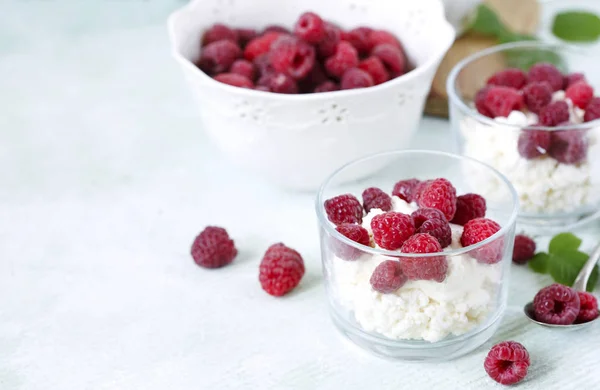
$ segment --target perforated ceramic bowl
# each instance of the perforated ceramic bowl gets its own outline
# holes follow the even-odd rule
[[[440,0],[421,0],[417,2],[378,0],[306,0],[282,4],[280,0],[195,0],[174,13],[168,21],[174,56],[180,65],[197,99],[204,128],[222,151],[239,164],[266,177],[271,181],[288,188],[308,190],[316,189],[327,174],[350,160],[393,148],[407,148],[411,136],[418,125],[433,76],[439,63],[455,38],[454,28],[445,20],[443,6]],[[346,29],[362,25],[389,30],[400,38],[411,63],[417,67],[403,76],[371,88],[315,94],[287,95],[238,88],[216,82],[197,68],[192,62],[200,53],[200,38],[203,31],[218,21],[234,26],[260,29],[270,24],[293,26],[299,15],[310,9]],[[365,167],[365,176],[381,167]]]

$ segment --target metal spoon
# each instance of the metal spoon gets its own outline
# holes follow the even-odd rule
[[[586,291],[587,282],[600,256],[600,244],[598,244],[581,270],[575,280],[573,287],[576,291]],[[568,325],[562,325],[548,324],[537,321],[535,318],[533,302],[530,302],[525,305],[524,310],[525,314],[530,321],[539,325],[550,328],[572,329],[580,329],[589,326],[600,318],[600,311],[598,316],[593,320],[585,323]]]

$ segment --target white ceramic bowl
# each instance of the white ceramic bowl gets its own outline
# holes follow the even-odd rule
[[[445,19],[443,6],[440,0],[421,0],[417,2],[378,0],[308,0],[288,2],[283,7],[280,0],[195,0],[172,14],[168,23],[174,56],[180,65],[197,99],[204,128],[222,151],[237,163],[266,177],[271,181],[288,188],[307,190],[315,190],[330,172],[351,160],[386,150],[406,148],[413,133],[418,125],[433,76],[440,61],[453,42],[455,35],[454,29]],[[303,95],[286,95],[238,88],[216,82],[197,68],[191,61],[199,57],[201,33],[217,21],[239,27],[262,28],[270,24],[279,24],[291,27],[300,14],[311,10],[347,29],[361,25],[390,30],[402,41],[409,59],[417,68],[398,78],[371,88]],[[374,166],[365,175],[378,168]]]

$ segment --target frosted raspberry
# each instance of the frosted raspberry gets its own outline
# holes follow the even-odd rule
[[[243,59],[239,59],[234,62],[230,68],[229,72],[241,75],[253,81],[256,77],[256,70],[255,65],[248,61]]]
[[[382,249],[395,250],[401,247],[404,242],[416,232],[411,217],[405,214],[394,212],[388,212],[375,216],[371,221],[371,226],[373,233],[373,239]]]
[[[572,73],[570,74],[565,76],[564,79],[563,89],[567,90],[566,89],[573,84],[579,81],[586,81],[585,76],[581,73]]]
[[[561,72],[553,65],[549,63],[539,63],[534,65],[529,69],[528,78],[529,82],[540,81],[547,81],[551,86],[554,91],[560,91],[563,87],[563,76]]]
[[[378,265],[373,272],[370,279],[370,283],[373,289],[374,290],[383,294],[393,293],[405,284],[408,280],[402,269],[401,263],[399,261],[391,260],[386,260]]]
[[[469,221],[473,219],[485,217],[486,211],[486,202],[484,198],[477,194],[470,193],[464,195],[458,196],[456,202],[456,212],[451,222],[460,225],[465,225]]]
[[[297,80],[307,76],[315,64],[315,55],[314,48],[308,44],[294,37],[288,36],[282,36],[273,43],[269,52],[269,58],[274,69],[278,72],[286,74]]]
[[[294,94],[298,93],[298,87],[296,82],[291,76],[281,73],[269,73],[264,75],[258,80],[257,85],[262,86],[268,88],[270,92],[286,94]]]
[[[367,72],[373,79],[375,86],[389,80],[389,75],[385,67],[381,61],[378,57],[371,56],[364,60],[359,63],[359,68]]]
[[[253,64],[258,73],[258,77],[273,73],[276,73],[271,64],[268,53],[266,53],[259,56],[254,59]]]
[[[573,324],[577,317],[580,310],[580,301],[578,293],[569,287],[556,283],[540,290],[536,295],[533,302],[534,307],[535,319],[543,323],[559,325],[568,325]]]
[[[437,209],[431,208],[420,208],[412,212],[411,217],[415,226],[418,230],[424,222],[430,219],[439,219],[446,220],[444,213]]]
[[[363,206],[366,212],[368,212],[374,208],[379,209],[386,212],[391,210],[392,206],[392,200],[390,196],[386,193],[380,189],[375,187],[371,187],[364,190],[362,194]]]
[[[369,36],[373,29],[366,27],[359,27],[344,33],[342,39],[349,42],[358,52],[359,56],[363,56],[368,55],[371,48],[369,40]]]
[[[332,56],[335,52],[337,44],[340,42],[342,34],[342,30],[334,24],[329,22],[325,22],[325,35],[317,47],[317,51],[318,55],[322,58],[326,58]]]
[[[422,190],[418,197],[417,204],[418,202],[419,207],[428,208],[434,208],[443,212],[449,222],[454,217],[456,210],[456,190],[452,184],[448,180],[441,178],[434,180]]]
[[[525,104],[530,111],[534,113],[539,114],[542,109],[551,103],[553,91],[551,86],[548,82],[542,81],[544,82],[532,82],[526,85],[523,89],[523,95]]]
[[[518,151],[521,156],[526,159],[533,159],[547,154],[551,145],[551,132],[544,130],[534,130],[526,128],[520,132],[518,140]]]
[[[236,29],[234,30],[236,33],[238,37],[238,44],[241,48],[245,48],[248,43],[252,40],[258,37],[258,33],[257,31],[253,29],[248,29],[242,28],[240,29]]]
[[[253,89],[254,85],[250,79],[242,75],[235,73],[221,73],[214,77],[215,80],[229,85],[244,88],[248,88]]]
[[[237,44],[229,40],[220,40],[209,44],[203,48],[198,65],[201,70],[210,75],[226,72],[237,58],[241,57],[241,51]]]
[[[218,23],[212,26],[203,34],[202,41],[202,46],[205,46],[211,43],[216,42],[222,40],[228,40],[237,43],[238,39],[238,35],[236,31],[222,24]]]
[[[535,241],[531,238],[525,235],[520,234],[515,236],[514,246],[512,259],[514,263],[519,264],[524,264],[534,257],[535,253],[536,247]]]
[[[414,191],[416,187],[420,182],[419,180],[413,178],[413,179],[402,180],[396,183],[394,186],[392,193],[393,196],[396,196],[410,203],[414,200]]]
[[[213,226],[207,226],[195,239],[191,248],[191,254],[196,264],[205,268],[219,268],[229,264],[233,261],[237,254],[237,249],[235,248],[234,241],[230,239],[226,230],[222,228]]]
[[[586,292],[578,292],[579,297],[580,301],[580,309],[577,317],[574,323],[583,323],[591,321],[597,318],[599,314],[598,309],[598,304],[597,300],[594,295]]]
[[[401,257],[401,263],[403,272],[410,280],[431,280],[441,282],[445,280],[448,269],[448,264],[446,256],[417,257],[412,258],[408,257]],[[429,234],[421,233],[417,233],[408,239],[401,247],[401,252],[405,253],[420,254],[437,253],[442,252],[442,248],[438,240]]]
[[[568,87],[565,92],[565,96],[571,100],[575,106],[580,108],[585,109],[594,96],[594,91],[592,87],[584,81],[580,81]]]
[[[325,68],[328,74],[339,79],[349,69],[356,67],[358,64],[358,54],[355,48],[349,43],[342,40],[337,44],[334,54],[325,61]]]
[[[325,25],[323,20],[316,14],[312,12],[306,12],[301,15],[296,24],[294,28],[294,34],[306,42],[312,44],[316,44],[323,40],[325,36]]]
[[[584,120],[585,122],[589,122],[600,118],[600,97],[594,97],[586,107],[584,116]]]
[[[527,374],[530,363],[529,353],[524,346],[517,342],[511,341],[504,341],[492,347],[487,356],[484,362],[484,366],[485,370],[490,377],[497,382],[504,385],[511,385],[520,382]]]
[[[316,86],[313,92],[317,93],[326,92],[338,91],[340,89],[338,85],[335,82],[331,81],[326,81]]]
[[[432,218],[425,221],[420,226],[417,231],[419,233],[426,233],[432,236],[437,239],[440,244],[442,248],[448,247],[452,241],[452,231],[449,223],[445,218]]]
[[[387,31],[383,30],[374,30],[369,33],[368,38],[368,45],[371,50],[376,46],[380,44],[391,44],[398,47],[403,53],[403,48],[398,40],[394,35]]]
[[[527,83],[527,76],[522,70],[515,68],[508,68],[494,74],[494,75],[487,80],[487,85],[492,85],[510,87],[519,90],[524,87]]]
[[[425,181],[419,182],[415,187],[413,191],[413,194],[412,201],[418,203],[418,201],[423,192],[433,181],[434,180],[427,180]]]
[[[461,246],[466,247],[471,246],[483,241],[497,233],[501,228],[499,224],[487,218],[476,218],[466,223],[461,237]],[[504,244],[503,238],[499,238],[481,247],[471,251],[471,255],[481,263],[490,264],[495,264],[502,260],[502,252]]]
[[[382,62],[386,68],[391,78],[394,78],[404,74],[406,67],[406,58],[403,52],[396,46],[392,44],[387,43],[383,43],[376,46],[372,49],[371,55],[379,58]]]
[[[244,53],[244,58],[250,61],[254,61],[258,57],[269,52],[273,43],[280,37],[284,35],[278,32],[268,32],[263,35],[251,40],[245,48]]]
[[[507,117],[514,110],[520,110],[524,105],[523,96],[514,88],[498,86],[491,86],[486,92],[484,100],[484,105],[488,112],[494,117]]]
[[[329,220],[336,225],[339,225],[345,223],[361,223],[363,215],[363,207],[357,198],[350,194],[344,194],[325,201],[324,206]]]
[[[487,107],[486,102],[487,93],[492,86],[487,86],[480,89],[476,94],[474,99],[474,103],[476,108],[479,113],[487,117],[493,118],[493,115]]]
[[[588,147],[587,139],[585,131],[577,130],[562,130],[551,132],[551,145],[549,151],[549,155],[561,163],[564,164],[572,165],[580,163],[586,160]]]
[[[269,294],[275,296],[283,296],[295,288],[299,283],[304,274],[305,270],[303,259],[298,252],[280,243],[270,247],[265,254],[260,264],[259,271],[259,280],[262,288]]]
[[[263,30],[263,34],[272,33],[277,33],[282,34],[291,35],[291,31],[287,28],[283,26],[279,25],[269,25]]]
[[[568,121],[570,116],[569,111],[568,104],[564,101],[557,101],[552,103],[551,103],[542,109],[539,115],[539,120],[541,125],[552,127],[564,122]]]
[[[358,68],[351,68],[346,71],[343,75],[340,84],[341,89],[344,90],[362,88],[370,87],[374,85],[374,82],[371,76],[366,72]]]
[[[343,235],[353,241],[366,246],[370,246],[370,237],[368,231],[360,225],[354,224],[342,224],[336,227],[336,230]],[[332,245],[334,253],[341,259],[352,261],[357,259],[363,253],[358,249],[346,244],[332,237]]]

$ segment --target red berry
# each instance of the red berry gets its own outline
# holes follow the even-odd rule
[[[410,179],[406,180],[402,180],[396,183],[394,186],[392,193],[393,196],[396,196],[410,203],[414,200],[414,191],[417,186],[420,182],[419,180],[415,179]]]
[[[406,66],[406,58],[403,52],[396,46],[392,44],[387,43],[383,43],[376,46],[372,49],[371,55],[379,58],[382,62],[386,68],[391,78],[394,78],[404,74]]]
[[[487,80],[487,84],[490,85],[502,86],[514,88],[518,90],[522,88],[526,85],[527,81],[527,76],[522,70],[515,68],[508,68],[494,74],[494,75]]]
[[[418,203],[419,207],[428,208],[434,208],[443,212],[449,222],[454,217],[456,210],[456,190],[452,184],[448,180],[441,178],[434,180],[424,188],[418,197]]]
[[[514,263],[519,264],[524,264],[528,261],[533,258],[535,254],[536,246],[535,241],[531,238],[525,235],[520,234],[515,236],[514,246],[512,259]]]
[[[328,74],[339,79],[349,69],[356,67],[358,64],[358,54],[355,48],[349,43],[345,41],[340,41],[337,45],[334,54],[325,61],[325,68]]]
[[[268,32],[263,35],[251,40],[245,48],[244,53],[244,58],[250,61],[254,61],[258,57],[269,52],[273,43],[280,37],[284,34],[277,32]]]
[[[363,70],[367,72],[372,78],[376,86],[384,82],[389,80],[389,75],[385,67],[379,58],[374,56],[372,56],[360,62],[358,67]]]
[[[368,231],[360,225],[354,224],[342,224],[336,227],[336,230],[343,235],[353,241],[366,246],[370,246],[370,237]],[[346,260],[356,260],[362,253],[360,250],[344,243],[332,237],[332,245],[334,253],[340,258]]]
[[[265,28],[262,34],[272,33],[273,32],[281,34],[291,35],[291,31],[287,28],[283,26],[279,25],[270,25],[266,27]]]
[[[493,118],[493,115],[487,107],[486,102],[487,93],[492,86],[485,86],[478,91],[475,96],[474,101],[475,106],[478,112],[483,115],[487,117]]]
[[[589,293],[585,292],[578,292],[579,297],[580,301],[580,309],[577,317],[574,323],[583,323],[591,321],[597,318],[599,314],[598,309],[598,304],[597,300],[595,296]]]
[[[398,47],[399,49],[403,51],[403,49],[401,45],[394,35],[387,31],[383,30],[374,30],[369,33],[368,38],[368,45],[370,49],[371,49],[380,44],[391,44]]]
[[[412,201],[418,203],[418,201],[423,192],[433,181],[434,180],[428,180],[420,182],[415,186],[413,193]]]
[[[266,53],[259,56],[254,59],[253,63],[258,73],[258,77],[273,73],[276,73],[271,64],[268,53]]]
[[[539,119],[540,123],[544,126],[552,127],[564,122],[568,121],[570,116],[569,111],[568,104],[564,101],[558,101],[551,103],[542,109],[539,115]]]
[[[238,39],[238,35],[235,30],[233,30],[223,24],[217,23],[212,26],[203,34],[202,41],[202,46],[205,46],[211,43],[216,42],[222,40],[228,40],[237,43]]]
[[[442,248],[448,247],[452,241],[452,231],[449,223],[445,218],[435,218],[429,219],[423,222],[416,232],[421,233],[426,233],[432,236],[437,239],[440,244]]]
[[[219,82],[233,86],[244,88],[248,88],[253,89],[254,85],[250,79],[242,75],[235,73],[222,73],[215,76],[214,79]]]
[[[270,88],[266,86],[260,85],[258,85],[254,87],[254,90],[266,92],[271,92]]]
[[[340,42],[342,34],[342,30],[337,26],[330,22],[326,22],[324,27],[325,33],[324,37],[318,45],[317,48],[317,52],[322,58],[326,58],[333,55],[335,52],[337,44]]]
[[[237,254],[237,250],[234,245],[234,241],[231,240],[226,230],[222,228],[213,226],[207,226],[195,239],[191,248],[191,254],[196,264],[205,268],[219,268],[229,264],[233,261]]]
[[[302,258],[298,252],[280,243],[272,246],[267,250],[260,264],[259,271],[259,280],[262,288],[269,294],[275,296],[283,296],[295,288],[299,283],[305,271],[304,263]]]
[[[363,56],[368,55],[371,48],[369,40],[369,36],[373,29],[366,27],[358,27],[347,32],[343,34],[343,39],[351,44],[358,52],[359,56]]]
[[[564,79],[563,89],[567,90],[566,89],[573,84],[579,81],[585,81],[585,76],[581,73],[572,73],[570,74],[565,76]]]
[[[390,196],[386,193],[380,189],[375,187],[371,187],[364,190],[362,194],[363,206],[366,212],[368,212],[374,208],[379,209],[386,212],[391,210],[392,206],[392,200]]]
[[[527,374],[530,363],[529,353],[524,346],[517,342],[511,341],[504,341],[492,347],[487,356],[484,362],[484,366],[485,370],[490,377],[497,382],[504,385],[511,385],[520,382]]]
[[[256,70],[255,65],[248,61],[243,59],[239,59],[234,62],[231,66],[229,72],[241,75],[251,80],[254,80],[256,76]]]
[[[344,194],[325,201],[324,206],[329,220],[336,225],[339,225],[345,223],[362,223],[363,211],[363,207],[357,198],[350,194]]]
[[[547,82],[543,81],[544,82],[533,82],[526,85],[523,89],[523,95],[525,104],[530,111],[534,113],[539,114],[542,109],[552,102],[552,93],[553,93],[551,85]]]
[[[580,108],[585,109],[590,102],[594,96],[594,91],[592,87],[584,81],[580,81],[568,87],[565,92],[567,98],[568,98],[572,101],[574,105]]]
[[[586,135],[584,131],[578,130],[562,130],[551,132],[551,145],[549,151],[549,155],[561,163],[572,165],[582,162],[587,158],[587,150],[588,148]]]
[[[237,58],[241,57],[241,51],[237,44],[229,40],[220,40],[209,44],[203,48],[198,65],[201,70],[210,75],[226,72]]]
[[[595,97],[590,101],[585,109],[584,120],[585,122],[589,122],[600,118],[600,97]]]
[[[338,85],[334,82],[329,80],[322,83],[315,87],[314,91],[312,92],[317,93],[328,92],[337,91],[340,89]]]
[[[544,130],[534,130],[525,128],[520,133],[518,141],[518,151],[521,156],[526,159],[533,159],[547,154],[551,145],[551,132]]]
[[[298,87],[296,81],[290,76],[286,74],[280,73],[269,73],[264,75],[258,80],[257,85],[262,86],[268,88],[270,92],[286,94],[298,94]]]
[[[569,287],[556,283],[540,290],[536,295],[533,302],[534,307],[535,319],[543,323],[559,325],[568,325],[573,324],[577,317],[580,310],[580,301],[578,293]]]
[[[497,233],[501,228],[499,224],[487,218],[476,218],[466,223],[461,237],[461,246],[466,247],[471,246],[483,241]],[[476,249],[471,251],[471,255],[481,263],[490,264],[495,264],[502,260],[504,242],[502,238],[500,238]]]
[[[386,260],[378,265],[373,272],[370,279],[370,283],[373,289],[374,290],[383,294],[393,293],[405,284],[408,280],[402,269],[401,263],[399,261],[391,260]]]
[[[448,264],[446,256],[405,257],[401,257],[402,270],[407,277],[412,280],[431,280],[441,282],[445,280],[448,269]],[[401,247],[401,252],[405,253],[420,254],[437,253],[442,252],[442,248],[437,239],[430,235],[425,233],[417,233],[408,239]]]
[[[523,96],[514,88],[498,86],[491,86],[485,94],[484,103],[485,107],[492,117],[507,117],[514,110],[520,110],[524,105]]]
[[[431,219],[439,219],[446,220],[444,213],[437,209],[431,208],[420,208],[412,212],[411,217],[415,226],[418,230],[424,222]]]
[[[328,77],[325,73],[320,63],[316,62],[310,72],[303,79],[298,81],[301,93],[312,93],[316,87],[325,82],[329,81]]]
[[[404,242],[416,232],[411,217],[405,214],[394,212],[388,212],[374,217],[371,222],[371,226],[373,233],[373,239],[382,249],[395,250],[401,247]]]
[[[540,81],[547,81],[551,86],[554,91],[558,91],[562,89],[564,81],[562,73],[553,65],[549,63],[539,63],[534,65],[529,69],[528,78],[529,82]]]
[[[316,44],[322,41],[325,37],[325,25],[322,19],[316,14],[312,12],[306,12],[300,16],[294,28],[294,32],[296,36],[307,42],[311,44]]]
[[[374,82],[371,76],[366,72],[358,68],[350,68],[343,74],[340,85],[342,90],[362,88],[370,87],[374,85]]]
[[[235,31],[238,37],[238,44],[241,48],[245,48],[248,43],[252,40],[258,37],[258,33],[256,30],[252,29],[237,29],[233,30]]]
[[[456,202],[456,212],[451,222],[460,225],[465,225],[469,221],[476,218],[481,218],[485,217],[486,211],[486,202],[484,198],[477,194],[470,193],[464,195],[458,196]]]
[[[306,77],[315,65],[315,55],[314,48],[308,44],[294,37],[288,36],[282,36],[272,44],[269,54],[270,61],[274,69],[278,72],[286,74],[297,80]]]

